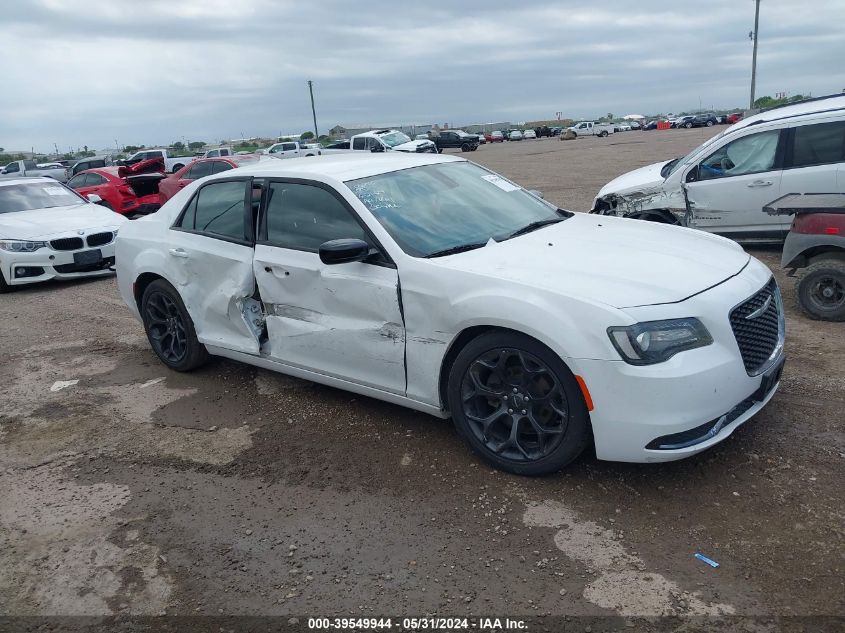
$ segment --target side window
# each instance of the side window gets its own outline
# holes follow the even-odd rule
[[[6,169],[6,173],[15,173],[20,171],[19,164],[20,163],[14,162],[7,165]]]
[[[367,138],[365,137],[358,137],[353,139],[353,143],[352,148],[354,150],[363,150],[367,148],[366,142]]]
[[[222,161],[214,161],[213,166],[212,173],[215,174],[219,173],[233,169],[233,166],[228,163],[228,162],[220,160]]]
[[[98,174],[91,173],[87,174],[86,186],[97,186],[102,185],[107,183],[107,180],[102,176]]]
[[[282,150],[287,151],[296,150],[296,144],[294,143],[286,143],[287,144],[284,144]]]
[[[202,162],[194,165],[184,177],[184,179],[195,180],[212,174],[213,162]]]
[[[768,171],[774,168],[780,134],[780,130],[771,130],[741,137],[721,147],[701,162],[698,176],[699,180],[707,180]]]
[[[87,174],[80,174],[75,176],[68,181],[67,186],[71,188],[79,188],[84,187],[87,179]]]
[[[794,129],[794,135],[792,167],[800,167],[836,163],[845,161],[845,121],[800,126]]]
[[[346,238],[356,238],[369,241],[363,229],[346,208],[332,193],[318,186],[294,183],[281,183],[277,182],[270,185],[266,214],[266,227],[267,241],[276,246],[290,249],[316,252],[321,244],[330,240]]]
[[[245,237],[244,217],[245,213],[245,181],[231,181],[210,184],[201,188],[190,204],[181,222],[181,227],[198,232],[243,241]]]
[[[209,158],[213,157],[217,157],[220,155],[220,151],[218,150],[212,150],[207,153],[207,157]]]

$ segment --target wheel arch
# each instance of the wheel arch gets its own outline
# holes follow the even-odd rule
[[[578,379],[578,375],[571,365],[550,345],[545,341],[529,333],[508,326],[488,324],[490,325],[474,325],[464,328],[453,338],[444,355],[441,362],[438,379],[438,394],[441,408],[448,412],[448,401],[447,392],[449,375],[456,359],[460,352],[472,341],[485,334],[496,332],[513,334],[530,338],[546,348],[553,354],[558,357],[563,365]],[[582,396],[587,406],[587,395],[583,391],[582,381],[578,381],[582,389]]]
[[[141,300],[146,289],[153,282],[160,279],[165,281],[171,285],[173,285],[171,282],[161,275],[153,272],[143,272],[135,280],[133,284],[133,294],[137,308],[140,313],[141,305]]]
[[[681,225],[676,216],[667,209],[646,209],[637,211],[630,212],[622,217],[674,225],[679,226]]]

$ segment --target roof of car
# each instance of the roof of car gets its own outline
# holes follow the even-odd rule
[[[376,155],[367,152],[297,158],[291,159],[262,161],[241,167],[239,171],[247,172],[254,177],[301,177],[309,175],[320,175],[342,181],[347,181],[419,166],[462,161],[466,160],[455,156],[393,152],[387,152]]]
[[[60,184],[55,179],[45,176],[23,176],[25,177],[0,179],[0,186],[4,186],[29,183],[43,183]]]
[[[761,123],[830,111],[845,110],[845,95],[838,94],[815,98],[775,107],[744,118],[733,126],[737,130]]]

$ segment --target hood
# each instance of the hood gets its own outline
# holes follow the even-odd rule
[[[86,234],[93,229],[111,229],[126,221],[126,218],[100,205],[91,203],[81,204],[43,209],[39,209],[0,214],[0,238],[30,240],[35,240],[69,232],[76,233],[81,230]]]
[[[431,260],[449,268],[510,281],[619,308],[677,302],[722,282],[741,271],[751,258],[733,241],[699,231],[642,221],[577,213],[563,222],[499,243],[492,242],[483,248]]]
[[[392,151],[413,152],[417,152],[419,147],[425,147],[427,148],[434,147],[434,143],[430,140],[413,140],[393,147]]]
[[[661,169],[670,161],[662,161],[626,173],[616,178],[608,183],[599,191],[598,196],[600,197],[611,193],[622,194],[647,188],[655,187],[662,183],[665,179],[660,175]]]

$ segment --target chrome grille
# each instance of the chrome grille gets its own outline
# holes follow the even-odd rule
[[[50,246],[55,250],[66,251],[82,249],[84,245],[82,238],[78,237],[69,237],[67,238],[58,238],[50,241]]]
[[[745,369],[749,375],[757,375],[764,371],[783,346],[784,327],[783,322],[783,310],[780,292],[773,277],[765,287],[750,298],[733,309],[730,314],[731,326],[741,353]]]

